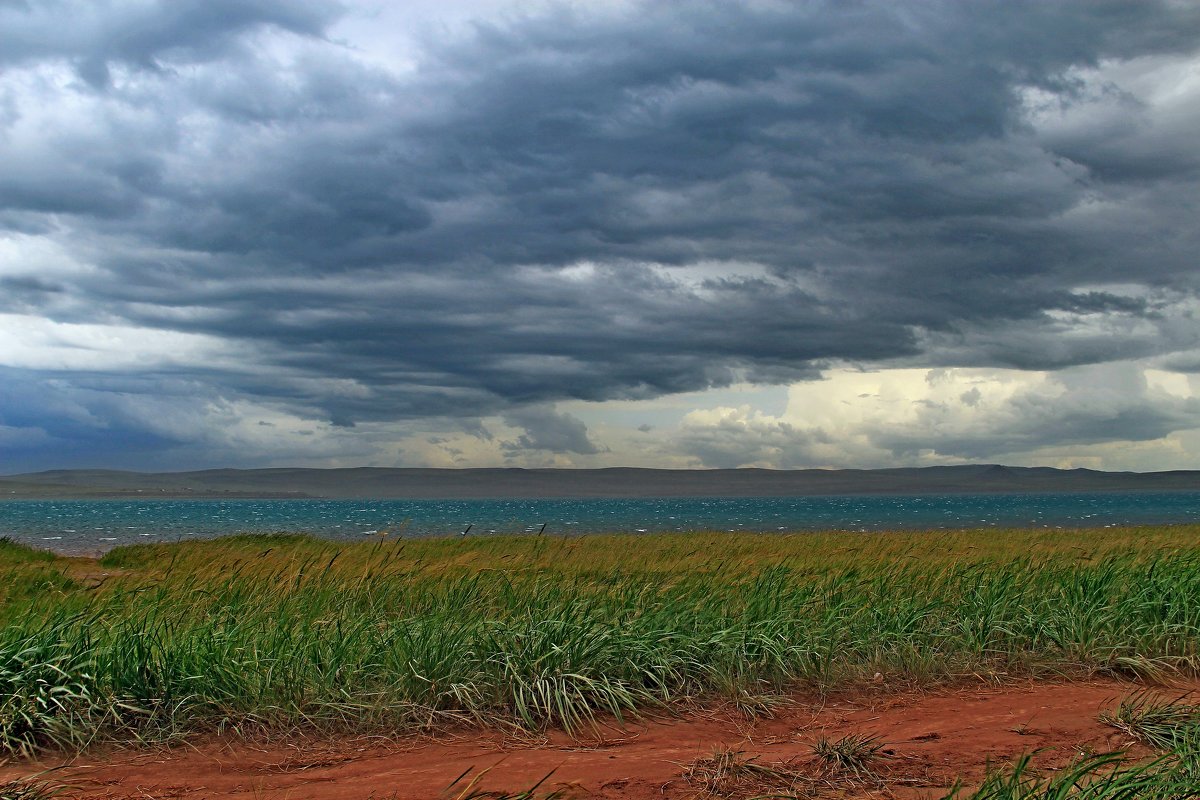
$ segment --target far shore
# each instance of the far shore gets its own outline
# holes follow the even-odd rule
[[[361,499],[507,499],[701,497],[763,497],[904,494],[1200,491],[1200,471],[1122,472],[986,465],[861,470],[809,469],[788,470],[748,469],[645,469],[641,468],[555,469],[485,468],[463,469],[381,468],[307,469],[303,468],[219,469],[185,472],[134,472],[110,470],[57,470],[0,477],[0,499],[124,499],[148,497],[176,499],[284,498]]]

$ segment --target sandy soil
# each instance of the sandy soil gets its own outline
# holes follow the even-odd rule
[[[420,800],[462,797],[472,791],[522,791],[542,781],[540,793],[564,788],[566,797],[656,799],[702,797],[706,787],[720,788],[727,797],[747,797],[787,786],[786,772],[841,797],[940,797],[956,779],[977,780],[989,766],[1003,765],[1023,753],[1040,750],[1039,765],[1060,766],[1085,753],[1138,748],[1096,719],[1099,712],[1139,687],[1113,679],[1063,683],[1041,682],[930,691],[895,690],[885,686],[825,698],[795,697],[770,718],[749,721],[732,709],[713,709],[675,719],[654,719],[574,740],[558,732],[539,739],[521,739],[493,732],[459,731],[397,741],[364,739],[299,741],[268,745],[214,740],[166,751],[91,753],[68,764],[49,762],[0,768],[0,781],[58,766],[49,776],[70,786],[60,797],[116,800],[156,798],[287,800]],[[837,738],[847,734],[874,734],[886,743],[887,758],[875,762],[878,781],[831,774],[812,753],[818,737]],[[776,777],[735,768],[722,771],[712,756],[724,750],[737,755],[729,763],[750,763],[771,768]],[[1169,693],[1200,689],[1198,684]]]

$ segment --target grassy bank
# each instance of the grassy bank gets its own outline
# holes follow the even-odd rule
[[[919,534],[689,535],[389,541],[342,545],[296,536],[236,537],[216,541],[117,548],[98,563],[51,557],[9,544],[0,545],[0,751],[21,755],[46,746],[81,747],[100,738],[156,740],[212,730],[398,731],[454,719],[531,728],[584,726],[597,713],[624,715],[701,699],[725,698],[754,713],[788,688],[825,689],[869,681],[879,672],[890,681],[930,683],[970,676],[1197,673],[1200,659],[1200,528],[1174,527],[1064,532],[998,531]]]

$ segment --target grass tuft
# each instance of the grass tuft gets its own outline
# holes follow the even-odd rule
[[[1130,764],[1119,752],[1086,757],[1067,768],[1047,777],[1033,767],[1032,756],[1022,756],[1010,770],[991,773],[981,787],[966,798],[961,798],[957,790],[942,800],[1104,800],[1191,800],[1196,797],[1196,784],[1162,762]]]
[[[764,764],[757,761],[757,757],[747,757],[745,752],[726,748],[716,750],[709,756],[694,760],[685,767],[683,776],[686,781],[709,797],[745,797],[767,793],[792,792],[803,779],[802,775],[786,763]]]
[[[1184,696],[1169,701],[1150,691],[1141,691],[1123,699],[1115,710],[1100,714],[1100,721],[1121,731],[1136,740],[1160,750],[1170,750],[1177,746],[1182,739],[1194,734],[1200,727],[1200,706],[1184,702]]]
[[[876,770],[881,763],[891,758],[890,753],[885,752],[886,746],[878,736],[859,734],[848,734],[837,739],[832,739],[822,736],[814,744],[813,753],[824,774],[874,781],[879,779]]]
[[[979,789],[964,799],[957,790],[942,800],[1163,800],[1194,800],[1200,796],[1200,716],[1198,707],[1183,702],[1183,697],[1168,701],[1146,690],[1126,697],[1114,711],[1102,713],[1100,720],[1161,752],[1158,758],[1140,762],[1134,761],[1121,752],[1094,755],[1081,759],[1069,767],[1047,776],[1037,770],[1030,755],[1023,756],[1009,769],[991,773]]]
[[[23,780],[13,780],[15,781],[0,782],[0,800],[48,800],[60,796],[62,788],[46,782]]]

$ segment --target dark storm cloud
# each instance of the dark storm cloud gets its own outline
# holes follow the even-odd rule
[[[104,87],[110,80],[109,66],[118,64],[132,68],[158,70],[173,64],[216,60],[228,54],[240,34],[266,24],[304,35],[318,35],[335,16],[340,4],[319,0],[151,0],[147,2],[122,2],[118,0],[40,0],[36,3],[0,4],[0,63],[18,63],[63,57],[75,66],[80,76],[93,86]]]
[[[137,411],[146,409],[136,398],[146,398],[160,409],[166,408],[168,398],[180,396],[170,381],[154,381],[148,385],[125,379],[107,380],[84,377],[76,382],[64,375],[46,375],[27,370],[0,368],[0,453],[4,464],[27,469],[49,469],[67,463],[107,463],[115,467],[136,468],[143,464],[168,466],[170,452],[185,441],[160,430]],[[193,384],[191,391],[203,388]]]
[[[7,295],[9,302],[14,302],[19,305],[24,304],[35,304],[45,296],[57,294],[65,291],[65,287],[59,284],[41,279],[35,276],[18,276],[20,277],[0,278],[0,291]]]
[[[1054,367],[1190,349],[1198,344],[1185,325],[1159,337],[1177,304],[1195,298],[1200,161],[1192,130],[1086,72],[1131,60],[1194,56],[1200,37],[1200,6],[1164,2],[642,5],[621,14],[561,10],[478,26],[461,39],[428,43],[416,71],[398,78],[331,40],[334,3],[252,2],[10,4],[0,8],[0,59],[26,77],[0,87],[0,119],[10,151],[0,182],[0,224],[53,238],[89,269],[51,276],[12,274],[0,308],[42,307],[57,321],[113,321],[220,337],[256,354],[252,369],[173,368],[222,396],[260,398],[336,424],[438,415],[477,417],[565,399],[639,398],[748,381],[783,382],[812,377],[830,360]],[[526,447],[587,454],[597,446],[558,418],[558,433],[529,422]],[[1151,333],[1116,339],[1097,319],[1146,325]],[[98,90],[53,79],[54,65],[75,71]],[[285,36],[287,55],[262,43],[269,36]],[[1075,112],[1090,114],[1096,124],[1072,124]]]

